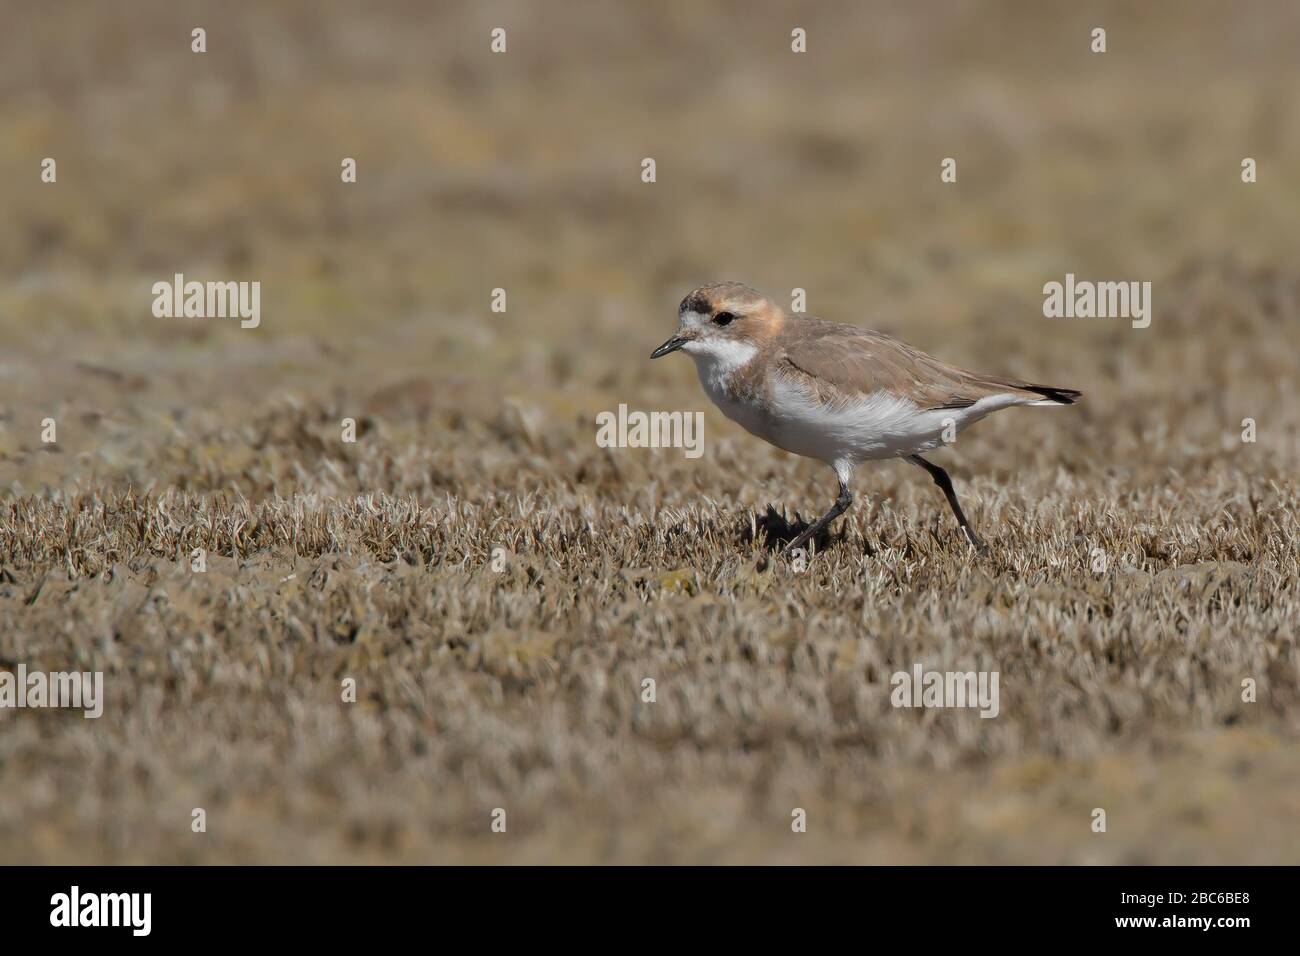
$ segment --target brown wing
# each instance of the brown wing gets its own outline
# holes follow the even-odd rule
[[[1073,400],[1048,393],[1053,391],[1063,396],[1078,395],[1070,390],[1045,388],[1010,379],[976,374],[941,361],[893,337],[875,331],[808,318],[799,319],[784,350],[783,363],[804,374],[828,401],[836,394],[866,394],[883,389],[908,397],[923,409],[964,408],[991,394],[1022,393],[1029,399],[1053,398],[1066,404]]]

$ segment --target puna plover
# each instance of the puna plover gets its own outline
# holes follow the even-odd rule
[[[941,489],[969,542],[982,552],[986,546],[967,521],[946,470],[921,457],[989,413],[1012,406],[1073,404],[1082,392],[970,372],[941,361],[886,334],[802,315],[787,315],[780,306],[746,285],[729,281],[700,287],[681,300],[677,333],[652,353],[652,359],[680,350],[692,356],[704,390],[725,415],[755,435],[786,451],[825,462],[837,473],[840,494],[829,510],[788,544],[786,553],[801,547],[853,504],[849,483],[855,467],[865,461],[902,458],[924,469]]]

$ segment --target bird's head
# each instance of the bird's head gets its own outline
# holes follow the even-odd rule
[[[749,286],[735,282],[722,282],[699,287],[688,294],[679,305],[677,332],[650,355],[652,359],[680,350],[697,358],[735,352],[739,349],[758,348],[769,338],[775,335],[785,320],[785,313],[778,305]]]

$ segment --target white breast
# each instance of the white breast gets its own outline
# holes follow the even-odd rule
[[[712,341],[693,341],[683,348],[694,359],[701,384],[712,401],[726,416],[759,437],[771,440],[765,432],[763,409],[759,404],[735,400],[731,388],[732,376],[757,356],[756,346],[741,342],[716,340]]]

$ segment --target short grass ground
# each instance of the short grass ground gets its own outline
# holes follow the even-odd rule
[[[0,168],[8,224],[0,237],[0,668],[103,670],[109,698],[99,721],[60,711],[0,711],[0,862],[999,862],[1300,863],[1299,483],[1296,222],[1300,223],[1297,12],[1285,3],[1107,5],[823,4],[794,16],[782,4],[656,4],[270,5],[5,5],[0,48]],[[803,572],[772,556],[758,518],[771,506],[809,519],[833,499],[832,473],[754,440],[710,409],[686,357],[647,362],[689,287],[728,277],[780,296],[804,287],[813,313],[888,330],[959,365],[1084,389],[1082,405],[1001,412],[939,453],[992,553],[972,555],[927,476],[901,463],[863,469],[856,504]],[[173,276],[262,281],[262,325],[152,317],[150,284]],[[1043,318],[1041,287],[1065,276],[1153,282],[1153,324]],[[1000,714],[894,709],[889,676],[915,666],[1000,672]],[[596,447],[595,415],[618,408],[706,411],[705,453]],[[206,23],[209,53],[190,53],[189,30]],[[508,27],[508,53],[487,52],[492,27]],[[1094,25],[1108,27],[1108,53],[1087,50]],[[940,184],[939,160],[958,158],[958,183]],[[37,181],[44,156],[58,159],[58,184]],[[808,29],[809,53],[789,52],[792,27]],[[358,183],[339,182],[341,157],[358,159]],[[1258,183],[1240,182],[1245,156],[1258,160]],[[639,180],[645,156],[657,159],[657,183]],[[488,310],[495,287],[507,289],[507,312]],[[791,833],[792,809],[807,811],[807,833]]]

